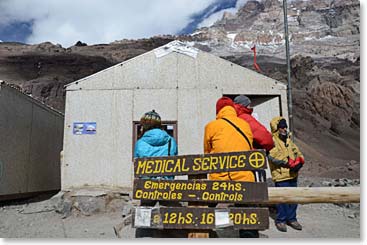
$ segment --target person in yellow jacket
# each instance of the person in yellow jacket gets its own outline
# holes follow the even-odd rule
[[[253,137],[251,129],[248,123],[240,118],[238,118],[234,106],[234,102],[229,97],[221,97],[216,104],[216,119],[210,122],[205,126],[204,141],[204,153],[213,153],[234,152],[252,150]],[[233,172],[229,172],[213,173],[209,174],[209,180],[215,180],[240,181],[255,182],[255,175],[250,171],[237,171]],[[257,230],[240,230],[239,234],[241,238],[258,238],[259,234]],[[235,127],[242,131],[245,137],[238,131]]]
[[[248,123],[237,117],[236,111],[234,107],[234,103],[229,97],[222,97],[217,101],[216,108],[216,119],[208,123],[205,128],[204,139],[204,153],[211,153],[234,152],[250,150],[252,149],[253,138],[251,129]],[[225,172],[209,174],[209,180],[231,180],[252,182],[256,181],[254,175],[251,171],[238,171],[234,172]],[[247,137],[248,141],[230,124],[230,122],[237,126]]]
[[[272,179],[275,183],[275,187],[297,187],[297,182],[298,172],[304,163],[304,156],[296,145],[291,139],[291,134],[287,132],[287,123],[285,118],[279,116],[273,118],[270,123],[271,130],[275,146],[269,153],[268,157],[270,170],[271,170]],[[288,225],[297,230],[302,230],[302,226],[298,222],[296,216],[297,204],[276,204],[277,212],[277,216],[275,222],[276,227],[279,231],[286,232]]]

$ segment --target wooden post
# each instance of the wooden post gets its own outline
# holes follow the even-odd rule
[[[269,187],[268,190],[269,200],[265,203],[269,204],[288,203],[306,204],[313,203],[360,203],[360,187]]]
[[[188,232],[188,238],[209,238],[209,230],[206,230],[196,231],[193,230]],[[188,175],[188,179],[190,180],[195,179],[207,179],[207,174],[200,174],[198,175]],[[206,203],[195,203],[189,202],[188,205],[190,207],[208,207]]]

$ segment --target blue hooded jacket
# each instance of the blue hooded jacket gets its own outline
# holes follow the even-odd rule
[[[168,156],[168,150],[169,140],[171,140],[170,156],[174,156],[177,155],[177,144],[174,138],[169,135],[165,130],[157,129],[152,129],[145,132],[141,138],[136,142],[134,152],[134,157],[136,158],[147,157],[151,157]],[[174,176],[163,176],[161,177],[150,177],[156,179],[174,179]]]

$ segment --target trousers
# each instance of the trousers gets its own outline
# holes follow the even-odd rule
[[[281,223],[292,222],[297,221],[296,214],[297,206],[299,205],[295,204],[277,204],[276,206],[277,212],[277,216],[275,222],[276,223]],[[285,181],[275,182],[275,186],[278,187],[297,187],[297,178]]]

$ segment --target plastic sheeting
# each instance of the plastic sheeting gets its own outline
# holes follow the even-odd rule
[[[173,41],[159,48],[154,50],[155,55],[158,59],[159,58],[171,53],[171,52],[175,52],[187,55],[191,57],[196,58],[199,51],[199,50],[190,46],[189,45],[179,41]]]

